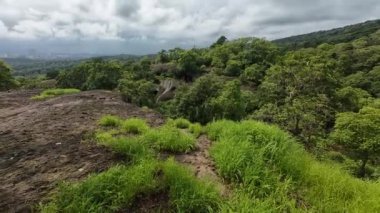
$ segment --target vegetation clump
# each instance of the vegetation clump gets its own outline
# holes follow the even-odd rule
[[[335,166],[316,161],[290,136],[276,127],[255,121],[245,121],[238,123],[224,120],[208,124],[207,131],[210,137],[216,141],[211,150],[211,155],[215,161],[219,174],[235,186],[235,198],[231,199],[229,203],[222,207],[229,211],[245,212],[251,209],[259,209],[263,211],[302,211],[333,212],[338,211],[369,212],[376,212],[380,210],[379,200],[380,192],[380,185],[375,182],[365,181],[356,179]]]
[[[181,140],[190,140],[190,135],[183,136],[180,128],[175,130],[175,126],[168,124],[162,128],[154,129],[149,128],[143,120],[137,119],[130,119],[124,120],[115,116],[107,115],[100,119],[99,125],[106,129],[97,131],[94,137],[97,143],[107,147],[129,159],[128,165],[120,165],[114,166],[106,171],[96,175],[92,175],[82,182],[78,183],[64,183],[59,186],[57,192],[48,203],[40,206],[41,212],[115,212],[125,209],[131,209],[135,201],[141,197],[160,193],[164,196],[168,196],[169,200],[161,204],[165,208],[180,212],[210,212],[219,211],[222,202],[222,198],[219,190],[213,182],[196,178],[189,169],[178,163],[172,158],[163,161],[157,160],[155,151],[158,145],[160,150],[166,150],[179,152],[188,150],[188,145],[182,144]],[[133,134],[136,127],[144,126],[144,131],[139,131],[140,135],[123,135],[127,126],[132,126]],[[162,211],[159,205],[157,211]],[[173,139],[178,138],[180,142]]]
[[[40,95],[34,96],[31,98],[34,100],[44,100],[55,97],[65,95],[71,94],[75,94],[80,92],[81,91],[77,89],[73,89],[72,88],[68,89],[48,89],[43,91]]]

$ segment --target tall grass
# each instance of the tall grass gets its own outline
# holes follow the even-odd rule
[[[34,96],[30,99],[37,100],[44,100],[49,98],[53,98],[54,97],[63,95],[79,93],[81,91],[77,89],[62,89],[58,88],[56,89],[48,89],[43,91],[40,95]]]
[[[100,174],[91,176],[82,183],[72,184],[65,183],[60,185],[57,193],[50,203],[41,206],[40,210],[47,213],[54,212],[119,212],[121,209],[128,210],[138,196],[146,196],[158,192],[169,193],[169,204],[170,208],[179,212],[213,212],[217,210],[221,204],[221,199],[220,194],[216,187],[213,183],[197,179],[188,169],[171,159],[164,162],[148,160],[149,161],[142,161],[130,167],[120,166],[115,166]]]
[[[102,145],[106,146],[110,148],[114,151],[127,157],[133,162],[135,162],[143,160],[150,159],[154,157],[154,153],[149,146],[149,144],[140,138],[142,137],[137,137],[113,136],[111,132],[99,131],[95,133],[95,138],[98,143]]]
[[[200,180],[195,177],[190,170],[179,164],[172,159],[168,159],[167,161],[163,163],[164,183],[169,189],[170,205],[178,212],[212,212],[219,209],[221,202],[220,192],[217,189],[215,184],[211,182]]]
[[[208,136],[216,141],[211,150],[211,155],[214,159],[220,175],[238,187],[235,196],[235,200],[243,200],[244,202],[233,202],[234,198],[223,209],[227,210],[244,211],[250,208],[262,208],[268,212],[291,211],[340,212],[380,212],[380,184],[356,179],[338,168],[315,160],[291,137],[277,127],[254,121],[233,122],[224,120],[215,122],[207,126]]]
[[[115,166],[103,173],[91,176],[82,183],[74,184],[65,183],[60,185],[57,193],[52,202],[42,206],[41,209],[42,212],[76,212],[80,213],[91,212],[115,212],[122,207],[129,207],[132,203],[137,195],[151,193],[156,190],[160,183],[155,178],[158,164],[151,161],[146,161],[131,167],[119,166]]]
[[[157,129],[150,130],[143,136],[145,141],[146,141],[153,145],[154,148],[161,151],[166,151],[178,153],[179,152],[187,152],[193,149],[195,146],[196,141],[194,136],[174,127],[169,125],[165,125]]]

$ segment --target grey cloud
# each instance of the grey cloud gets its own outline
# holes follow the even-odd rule
[[[243,0],[193,0],[189,1],[167,0],[67,0],[63,1],[55,0],[20,0],[16,1],[0,0],[0,6],[3,10],[0,14],[0,49],[4,49],[6,42],[23,42],[42,50],[46,46],[45,50],[52,51],[79,51],[67,47],[76,46],[83,52],[84,50],[114,53],[150,53],[155,52],[162,48],[171,48],[177,46],[186,47],[207,45],[223,34],[230,38],[253,36],[264,37],[270,39],[336,27],[372,19],[379,18],[380,2],[376,0],[347,1],[343,0]],[[42,42],[48,39],[50,43]],[[8,44],[7,49],[13,49]]]

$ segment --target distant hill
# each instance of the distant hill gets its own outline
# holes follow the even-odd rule
[[[81,62],[81,60],[65,59],[58,60],[58,59],[51,60],[45,59],[39,59],[17,58],[5,58],[1,60],[3,60],[12,67],[14,76],[29,76],[42,74],[46,74],[47,72],[54,71],[58,71],[60,70],[69,68]]]
[[[298,49],[302,48],[315,47],[323,43],[337,44],[338,43],[349,42],[359,38],[373,33],[380,29],[380,19],[377,20],[367,21],[363,23],[356,24],[334,29],[330,30],[314,32],[312,33],[294,36],[289,37],[275,40],[273,42],[287,49],[292,49],[290,50]]]
[[[90,60],[95,57],[90,58],[76,59],[34,59],[18,57],[16,58],[4,58],[0,60],[3,60],[12,67],[13,70],[12,74],[15,76],[32,76],[41,74],[45,74],[52,71],[58,71],[66,69],[69,69],[74,66],[86,60]],[[97,57],[106,60],[119,60],[124,61],[132,59],[132,60],[136,60],[141,58],[141,56],[122,54],[123,55],[107,56],[101,56]]]

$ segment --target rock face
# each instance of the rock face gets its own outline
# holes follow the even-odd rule
[[[156,100],[156,102],[165,101],[172,99],[175,95],[175,90],[176,90],[178,86],[178,82],[173,79],[166,79],[162,81],[161,80],[158,90],[158,96]]]
[[[118,93],[107,91],[89,91],[76,94],[63,96],[43,101],[34,101],[29,98],[36,95],[38,91],[28,91],[0,92],[0,212],[28,212],[61,181],[75,181],[86,178],[88,174],[101,172],[119,161],[118,156],[106,149],[90,142],[83,142],[97,127],[97,122],[100,117],[106,114],[116,115],[123,118],[139,117],[146,120],[152,126],[157,126],[162,124],[164,120],[159,114],[151,110],[145,110],[122,101]]]

